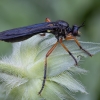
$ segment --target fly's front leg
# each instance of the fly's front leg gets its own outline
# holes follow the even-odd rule
[[[81,46],[77,39],[71,35],[68,35],[66,38],[66,40],[74,40],[81,50],[82,50],[87,54],[92,57],[92,54],[91,54]]]

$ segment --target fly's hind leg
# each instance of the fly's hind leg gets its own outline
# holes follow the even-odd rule
[[[51,22],[51,21],[48,17],[47,19],[46,17],[45,22]],[[41,33],[38,35],[42,36],[45,36],[45,33]]]
[[[56,47],[58,43],[57,41],[47,53],[45,57],[45,61],[44,70],[44,75],[43,79],[42,86],[39,92],[38,93],[38,94],[42,94],[41,93],[45,85],[46,78],[47,66],[47,57],[49,57],[49,56]]]

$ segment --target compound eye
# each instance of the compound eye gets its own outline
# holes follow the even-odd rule
[[[72,32],[73,36],[80,36],[78,33],[79,27],[75,25],[72,27]]]

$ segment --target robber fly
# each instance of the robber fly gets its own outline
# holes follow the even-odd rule
[[[44,33],[43,37],[45,34],[46,33],[52,33],[55,37],[57,40],[57,41],[51,48],[47,53],[45,57],[44,71],[44,75],[42,85],[40,91],[39,90],[38,94],[42,94],[41,93],[45,85],[46,78],[47,64],[47,59],[52,52],[56,47],[58,43],[60,43],[62,47],[66,50],[73,59],[74,60],[76,65],[78,64],[76,59],[73,55],[63,43],[62,41],[64,40],[62,39],[67,40],[74,40],[81,50],[82,50],[87,54],[90,56],[93,56],[90,53],[83,48],[82,47],[76,38],[78,36],[80,36],[78,30],[85,25],[84,24],[84,23],[81,25],[80,26],[74,25],[71,27],[68,26],[70,25],[66,22],[62,20],[54,21],[56,22],[51,22],[50,19],[46,18],[46,22],[32,25],[18,28],[8,30],[1,32],[0,33],[0,40],[7,42],[16,42],[23,41],[31,37],[40,33]]]

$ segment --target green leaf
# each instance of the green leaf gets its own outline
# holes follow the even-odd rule
[[[79,66],[81,65],[75,66],[75,62],[71,56],[67,53],[59,43],[52,53],[47,59],[47,76],[46,83],[40,97],[40,95],[37,94],[40,90],[42,85],[44,70],[44,64],[45,56],[48,51],[56,41],[56,39],[53,35],[49,34],[45,34],[47,35],[43,37],[39,35],[37,35],[29,39],[22,42],[14,43],[13,46],[13,50],[12,54],[8,57],[5,57],[0,60],[0,83],[1,81],[0,88],[0,97],[3,100],[6,98],[6,100],[54,100],[70,100],[74,99],[73,92],[78,92],[87,93],[83,85],[75,79],[74,79],[73,75],[76,74],[82,74],[87,72],[86,70],[82,69]],[[79,63],[81,57],[88,57],[88,55],[78,47],[76,43],[72,40],[70,41],[63,41],[63,42],[73,55]],[[85,42],[79,41],[82,47],[92,54],[93,55],[99,52],[100,52],[100,43]]]

